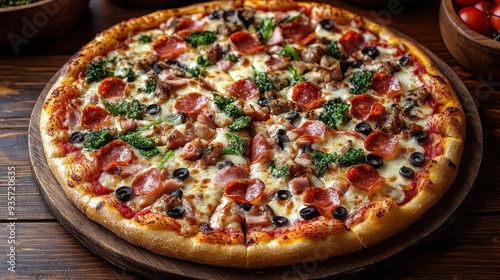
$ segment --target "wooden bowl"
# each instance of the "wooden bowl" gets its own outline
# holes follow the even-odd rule
[[[15,53],[18,53],[22,46],[29,43],[33,38],[48,37],[52,38],[57,37],[72,28],[75,24],[87,10],[89,5],[89,0],[41,0],[34,3],[20,6],[0,8],[0,46],[11,46]]]
[[[467,27],[459,17],[451,0],[442,0],[440,8],[439,17],[441,36],[446,46],[455,59],[466,68],[472,72],[481,76],[487,81],[493,82],[500,81],[500,42],[494,40],[478,33]]]

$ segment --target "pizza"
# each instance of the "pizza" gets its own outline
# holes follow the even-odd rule
[[[42,141],[49,166],[70,200],[87,216],[129,242],[163,255],[204,264],[229,267],[264,267],[286,265],[347,254],[377,244],[409,226],[440,199],[453,182],[458,168],[465,138],[464,112],[453,87],[423,50],[414,43],[384,27],[351,12],[324,4],[283,0],[265,1],[207,2],[179,9],[164,10],[120,23],[99,34],[73,57],[60,72],[44,103],[40,122]]]

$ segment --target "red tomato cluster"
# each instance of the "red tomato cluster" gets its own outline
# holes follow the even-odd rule
[[[483,35],[490,36],[495,33],[500,33],[500,0],[453,0],[454,3],[459,6],[458,15],[467,26],[473,30]]]

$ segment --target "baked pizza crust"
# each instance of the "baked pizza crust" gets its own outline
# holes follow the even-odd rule
[[[60,77],[49,92],[41,117],[42,140],[46,156],[55,176],[70,199],[85,215],[130,242],[160,254],[201,263],[229,267],[260,267],[285,265],[313,259],[320,260],[353,252],[376,244],[401,231],[417,220],[446,192],[456,176],[465,137],[465,121],[462,107],[450,84],[432,60],[414,43],[377,24],[346,11],[324,4],[287,1],[218,1],[194,5],[184,8],[160,11],[120,23],[99,34],[70,59],[60,73]],[[327,17],[344,24],[356,18],[369,28],[385,37],[406,45],[425,67],[427,73],[424,77],[426,84],[435,85],[431,92],[435,99],[440,101],[437,111],[429,120],[436,133],[443,136],[441,143],[445,153],[436,157],[426,167],[426,176],[420,177],[417,194],[407,203],[399,205],[392,199],[381,200],[373,204],[364,213],[363,217],[357,220],[347,228],[341,221],[321,218],[301,227],[296,227],[294,232],[277,238],[267,232],[256,231],[249,233],[255,243],[245,244],[242,236],[232,239],[218,232],[211,236],[201,233],[188,237],[181,235],[174,222],[164,222],[153,214],[140,219],[126,219],[113,205],[118,203],[116,199],[103,197],[92,194],[92,186],[82,180],[75,180],[72,168],[76,168],[72,161],[64,158],[64,154],[57,141],[70,137],[57,115],[64,110],[65,101],[79,95],[77,78],[82,76],[87,64],[96,57],[106,54],[132,33],[157,27],[171,17],[200,13],[218,8],[239,7],[265,7],[270,10],[291,9],[297,5],[311,9],[311,16],[319,19]]]

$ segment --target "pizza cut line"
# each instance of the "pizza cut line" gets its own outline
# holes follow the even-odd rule
[[[263,267],[293,264],[312,257],[319,250],[327,257],[343,255],[378,243],[409,226],[434,204],[451,185],[457,172],[463,147],[465,127],[462,107],[451,85],[427,55],[415,44],[362,17],[328,4],[279,1],[244,1],[204,3],[184,8],[160,11],[121,23],[99,34],[68,62],[46,99],[41,116],[42,140],[49,165],[67,195],[83,213],[129,242],[167,256],[207,264],[231,267]]]

